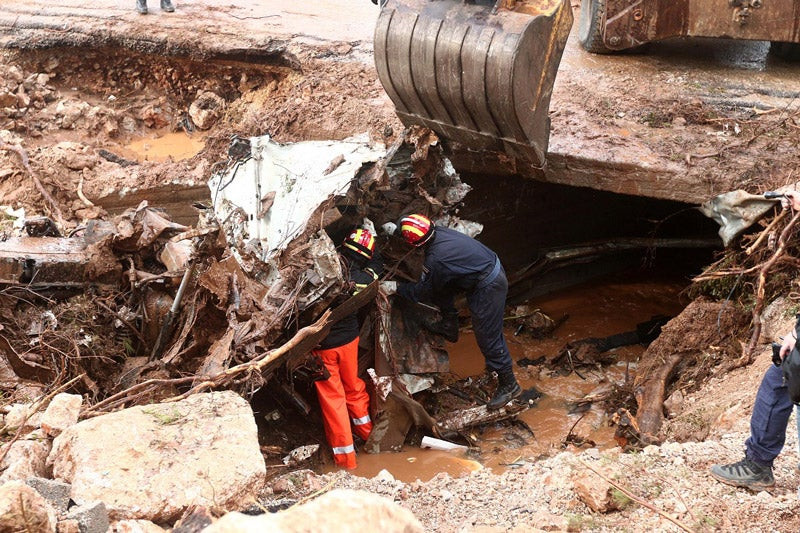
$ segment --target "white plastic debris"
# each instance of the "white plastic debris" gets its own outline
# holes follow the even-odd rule
[[[447,441],[431,437],[424,436],[421,442],[421,448],[426,448],[436,450],[448,451],[453,450],[465,450],[469,449],[466,446],[460,445]]]

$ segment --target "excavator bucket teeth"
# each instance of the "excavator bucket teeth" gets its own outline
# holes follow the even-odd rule
[[[379,14],[374,40],[375,62],[379,77],[401,120],[406,126],[421,125],[433,130],[443,139],[456,142],[469,149],[501,151],[539,167],[544,166],[549,134],[548,108],[556,73],[572,22],[572,15],[569,0],[516,1],[513,10],[494,7],[478,0],[471,3],[460,0],[389,0]]]

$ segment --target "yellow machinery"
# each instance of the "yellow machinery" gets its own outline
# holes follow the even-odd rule
[[[442,138],[471,150],[492,150],[502,152],[540,168],[544,166],[549,134],[548,108],[556,73],[572,22],[570,2],[566,0],[499,1],[495,2],[455,0],[389,0],[381,9],[376,28],[374,43],[375,62],[379,77],[404,125],[422,125],[434,131]]]

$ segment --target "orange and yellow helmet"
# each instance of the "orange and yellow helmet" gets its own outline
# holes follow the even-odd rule
[[[422,246],[432,237],[435,227],[431,220],[425,216],[420,214],[412,214],[401,218],[400,229],[402,238],[409,244],[416,247]]]
[[[343,242],[343,246],[364,257],[367,259],[371,259],[375,248],[375,238],[371,232],[362,228],[360,228],[353,231]]]

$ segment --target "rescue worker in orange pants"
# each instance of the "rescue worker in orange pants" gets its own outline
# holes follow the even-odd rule
[[[358,348],[360,327],[355,313],[344,318],[332,326],[329,334],[313,352],[323,363],[331,375],[328,379],[314,382],[322,412],[327,441],[332,448],[335,463],[342,468],[352,469],[357,467],[353,436],[353,432],[363,440],[367,440],[372,430],[372,423],[369,413],[369,399],[364,382],[358,376]],[[373,231],[361,228],[352,232],[343,243],[340,254],[349,274],[349,294],[356,294],[378,278],[382,272],[382,262],[379,254],[375,252],[374,226]],[[365,225],[373,226],[366,218]]]

